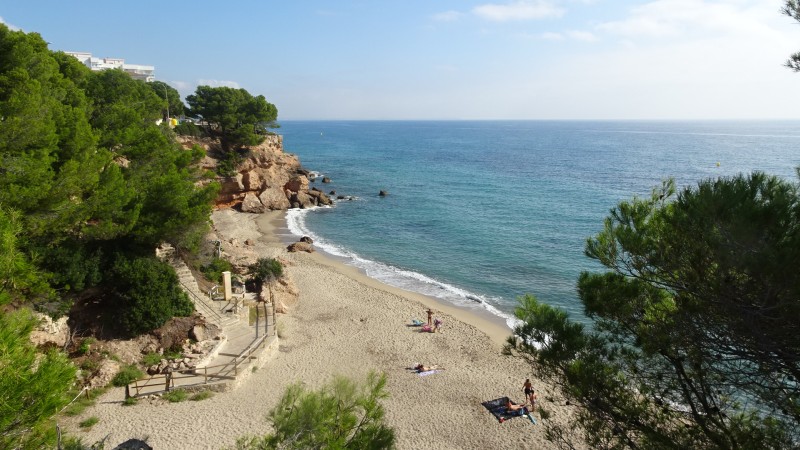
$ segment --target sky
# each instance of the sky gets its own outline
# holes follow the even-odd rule
[[[783,66],[790,54],[800,51],[800,24],[779,12],[784,0],[397,0],[192,1],[0,0],[0,21],[15,30],[40,33],[52,50],[88,51],[97,57],[123,57],[128,64],[154,65],[156,78],[169,84],[186,96],[199,85],[240,87],[277,105],[280,120],[607,120],[800,119],[800,75]]]

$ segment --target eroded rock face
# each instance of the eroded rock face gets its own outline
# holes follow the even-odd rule
[[[227,207],[240,206],[243,212],[260,213],[269,210],[282,210],[332,204],[330,198],[318,190],[309,192],[309,180],[310,172],[302,168],[297,157],[284,152],[281,135],[269,135],[261,145],[248,148],[248,156],[237,168],[238,172],[234,176],[216,178],[221,187],[217,200],[217,206]],[[206,138],[200,139],[182,137],[178,139],[186,150],[197,144],[206,149],[207,155],[201,162],[203,169],[213,171],[218,167],[218,159],[223,155],[218,141]],[[322,181],[329,184],[330,178]]]
[[[30,333],[30,341],[37,346],[41,346],[49,344],[64,348],[70,336],[70,329],[67,323],[68,317],[64,316],[54,321],[48,316],[40,313],[34,313],[35,317],[40,320],[39,325]]]
[[[266,211],[265,207],[259,198],[252,192],[247,192],[241,204],[241,209],[243,212],[256,213],[262,213]]]
[[[270,302],[270,289],[272,295],[271,299],[275,301],[275,312],[281,314],[287,313],[291,308],[295,307],[299,299],[299,290],[290,278],[282,276],[270,285],[265,285],[262,287],[261,298]]]

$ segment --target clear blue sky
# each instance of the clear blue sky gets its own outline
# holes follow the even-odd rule
[[[579,0],[301,1],[187,1],[0,0],[0,20],[13,28],[41,34],[53,50],[88,51],[98,57],[124,57],[127,63],[155,65],[157,78],[177,88],[185,97],[199,84],[240,87],[255,95],[261,94],[278,107],[280,119],[800,119],[800,77],[782,65],[790,54],[800,50],[800,25],[779,12],[784,0]]]

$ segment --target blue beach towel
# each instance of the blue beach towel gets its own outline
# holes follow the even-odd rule
[[[522,409],[517,411],[512,414],[507,411],[506,404],[508,397],[502,397],[493,400],[482,402],[482,405],[501,422],[512,418],[524,416],[528,413],[527,408]]]

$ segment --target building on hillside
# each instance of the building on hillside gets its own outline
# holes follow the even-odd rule
[[[67,51],[65,53],[74,57],[93,71],[99,71],[109,69],[120,69],[129,74],[135,79],[151,82],[155,79],[154,74],[155,70],[154,66],[144,65],[126,64],[124,59],[120,58],[103,58],[93,57],[91,53],[87,52],[71,52]]]

